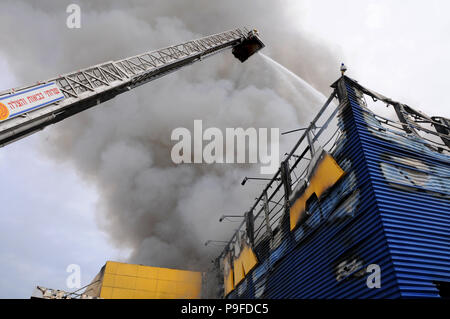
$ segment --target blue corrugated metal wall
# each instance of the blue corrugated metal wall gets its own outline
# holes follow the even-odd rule
[[[355,94],[355,89],[347,82],[347,89],[350,103],[355,111],[355,120],[360,128],[359,133],[377,202],[384,232],[388,242],[388,248],[394,267],[396,279],[402,297],[439,297],[439,293],[433,281],[450,281],[450,157],[433,151],[418,139],[394,134],[388,131],[373,129],[374,125],[370,125],[374,118],[367,114]]]
[[[338,83],[341,101],[348,98],[339,113],[339,124],[343,131],[333,155],[337,162],[347,173],[324,199],[311,205],[312,216],[293,232],[289,231],[288,218],[284,219],[279,235],[281,245],[269,251],[267,242],[262,242],[255,249],[261,262],[228,297],[233,298],[394,298],[403,297],[438,297],[438,291],[432,280],[450,281],[450,238],[449,193],[449,157],[431,151],[419,141],[389,133],[384,129],[363,105],[360,95],[346,78],[342,78]],[[381,288],[371,288],[366,285],[366,266],[377,263],[381,268]]]

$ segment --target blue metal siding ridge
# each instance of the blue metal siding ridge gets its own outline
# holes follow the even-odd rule
[[[424,145],[417,142],[414,137],[399,137],[388,131],[372,131],[366,117],[361,115],[365,107],[359,103],[354,88],[347,83],[346,85],[350,102],[355,113],[360,133],[360,139],[372,181],[372,185],[375,195],[395,272],[401,296],[409,298],[440,297],[438,290],[433,281],[445,281],[450,282],[450,180],[447,176],[450,172],[450,156],[434,152]],[[395,184],[387,178],[395,178],[382,172],[381,165],[392,164],[385,159],[386,155],[395,158],[420,161],[427,170],[423,176],[424,180],[423,184],[412,187],[405,180]],[[407,166],[399,164],[397,170],[404,170]],[[409,167],[410,171],[414,171],[414,167]]]
[[[292,232],[289,231],[289,227],[282,227],[283,231],[281,244],[269,252],[267,257],[262,259],[259,264],[227,298],[253,298],[257,297],[276,298],[400,298],[400,292],[393,262],[388,249],[388,244],[372,184],[373,174],[369,169],[366,156],[360,136],[363,128],[354,118],[359,115],[357,107],[351,104],[350,100],[340,111],[339,120],[344,135],[333,155],[340,166],[345,168],[347,174],[319,204],[312,204],[312,215],[302,226]],[[370,289],[366,284],[367,275],[364,269],[370,264],[378,264],[381,268],[381,289]],[[336,272],[340,263],[349,263],[357,259],[359,268],[338,279]],[[257,252],[270,250],[266,245],[255,248]],[[358,194],[347,203],[345,202],[352,194]]]
[[[271,243],[269,237],[261,241],[254,247],[260,262],[227,298],[389,298],[440,297],[434,281],[450,281],[450,157],[433,151],[420,138],[384,128],[362,101],[361,94],[344,76],[337,83],[338,95],[341,102],[338,119],[342,134],[332,155],[347,174],[320,201],[313,201],[309,209],[311,216],[293,232],[289,230],[289,219],[284,218],[279,230],[279,238]],[[366,284],[367,274],[364,269],[370,264],[378,264],[381,268],[381,287],[370,289]],[[356,264],[348,272],[346,266]]]

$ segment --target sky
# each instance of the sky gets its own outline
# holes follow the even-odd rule
[[[75,290],[66,288],[66,280],[69,274],[66,270],[70,264],[80,265],[82,286],[89,283],[107,259],[124,261],[130,252],[125,249],[118,249],[110,245],[104,233],[98,231],[94,214],[97,198],[96,189],[81,179],[73,168],[64,164],[52,162],[34,147],[41,137],[37,134],[0,150],[1,199],[2,203],[0,218],[0,259],[1,263],[0,270],[3,274],[0,278],[0,298],[29,298],[36,286]],[[2,74],[0,85],[2,89],[18,85],[5,62],[1,60],[0,67]]]
[[[329,93],[326,84],[331,84],[339,76],[339,63],[344,61],[348,68],[347,74],[364,85],[393,99],[402,101],[430,115],[450,116],[450,108],[444,99],[450,71],[450,21],[445,17],[450,8],[448,1],[380,1],[278,1],[287,13],[284,18],[289,20],[284,31],[284,25],[275,25],[272,31],[264,21],[264,10],[259,9],[262,39],[268,33],[266,53],[300,74],[306,80],[325,94]],[[107,260],[125,261],[132,257],[137,260],[153,257],[133,255],[134,237],[124,236],[130,246],[117,244],[118,238],[111,239],[111,229],[105,226],[105,204],[105,192],[103,184],[89,177],[95,170],[85,168],[83,160],[73,161],[42,147],[55,133],[64,136],[64,130],[75,130],[79,122],[75,119],[65,126],[60,124],[0,149],[0,201],[2,205],[0,212],[0,235],[2,244],[0,250],[0,298],[28,298],[36,285],[65,289],[68,264],[80,264],[83,285],[89,283]],[[24,74],[33,58],[13,61],[10,46],[0,47],[0,91],[27,84],[21,81],[36,81],[56,74],[47,74],[47,69],[28,67],[37,74]],[[89,61],[92,48],[92,65],[111,58],[104,55],[94,46],[83,48],[82,58],[67,59],[63,73],[82,66],[77,64]],[[61,28],[65,28],[66,12],[62,10],[54,12],[52,24],[40,13],[38,1],[35,17],[32,10],[27,15],[46,30],[61,21]],[[203,67],[194,65],[198,70],[182,72],[180,76],[193,79],[197,76],[210,76],[209,69],[214,70],[217,60],[211,60]],[[287,27],[296,29],[308,38],[308,52],[320,52],[316,59],[298,49],[300,39],[284,35],[293,33]],[[188,16],[183,15],[180,19],[186,23],[185,41],[194,33],[207,35],[208,31],[191,23]],[[171,92],[165,99],[158,96],[161,107],[171,104],[171,99],[196,88],[187,86]],[[46,59],[38,60],[45,64],[64,57],[64,49],[55,44],[58,51]],[[238,15],[240,26],[255,20],[250,11]],[[181,80],[175,75],[164,82],[149,83],[162,91],[164,85]],[[197,184],[198,192],[203,192],[213,177],[207,175]],[[134,48],[120,48],[120,53],[138,54]],[[96,109],[91,117],[96,119],[107,109]],[[197,10],[197,20],[213,23],[202,17],[202,10]],[[1,28],[0,39],[5,39],[9,28]],[[11,2],[14,10],[22,10],[22,3]],[[251,66],[260,63],[248,61],[248,78],[252,73]],[[0,21],[7,21],[5,10],[0,10]],[[221,3],[225,12],[233,12],[233,8]],[[139,30],[138,25],[129,25],[130,30]],[[306,65],[298,65],[295,60],[305,60]],[[239,95],[252,94],[243,88]],[[115,11],[105,4],[104,11]],[[87,19],[84,23],[94,23],[95,19]],[[21,43],[20,48],[27,49],[27,43]],[[74,32],[73,41],[80,40]],[[152,236],[149,244],[156,245]],[[236,77],[233,72],[230,77],[235,81]],[[161,17],[168,14],[161,10]],[[285,121],[286,126],[295,122]],[[195,210],[195,203],[188,202],[192,206]],[[211,33],[222,31],[213,29]]]
[[[301,2],[293,13],[300,12],[305,13],[298,25],[312,34],[319,41],[326,43],[348,67],[348,75],[366,86],[395,100],[399,100],[430,115],[439,114],[448,118],[450,114],[450,107],[443,99],[443,92],[447,91],[450,68],[450,22],[446,15],[450,6],[449,2],[436,0],[426,1],[386,1],[382,0],[372,1],[308,1]]]

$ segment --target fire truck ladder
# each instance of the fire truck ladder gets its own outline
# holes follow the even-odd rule
[[[256,30],[251,31],[236,29],[194,40],[116,61],[111,61],[90,67],[29,86],[0,93],[0,147],[6,145],[80,112],[111,99],[117,95],[156,79],[226,49],[231,49],[234,56],[242,62],[259,50],[265,45],[260,41]],[[17,108],[24,107],[19,104],[5,105],[9,99],[34,90],[38,90],[47,85],[53,87],[60,96],[59,100],[28,109],[25,106],[23,111],[17,113]],[[8,107],[14,109],[15,115],[11,113]]]

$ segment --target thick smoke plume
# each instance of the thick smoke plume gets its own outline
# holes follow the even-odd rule
[[[107,231],[115,245],[132,248],[131,262],[157,266],[191,269],[204,269],[220,249],[202,245],[208,239],[227,240],[237,224],[218,224],[218,217],[225,213],[243,213],[251,204],[262,187],[261,183],[249,181],[244,188],[239,184],[244,176],[258,176],[258,165],[207,164],[174,165],[169,154],[174,143],[170,139],[172,129],[179,127],[193,128],[194,119],[202,119],[205,127],[236,127],[279,127],[281,131],[303,126],[310,121],[322,101],[312,89],[292,79],[257,54],[242,65],[227,51],[132,91],[47,129],[41,133],[43,151],[53,159],[71,162],[83,177],[96,185],[100,195],[97,214],[99,226]],[[82,8],[82,29],[67,29],[66,24],[66,3],[62,1],[2,1],[0,5],[0,11],[9,13],[0,20],[0,57],[6,59],[17,78],[27,84],[109,60],[117,59],[238,27],[257,28],[266,46],[263,52],[289,68],[319,90],[328,94],[328,86],[337,74],[338,64],[327,50],[299,29],[299,18],[290,15],[290,6],[299,4],[295,1],[217,1],[203,0],[185,1],[147,0],[109,1],[76,1]],[[295,141],[295,136],[281,137],[281,154],[287,151]]]

